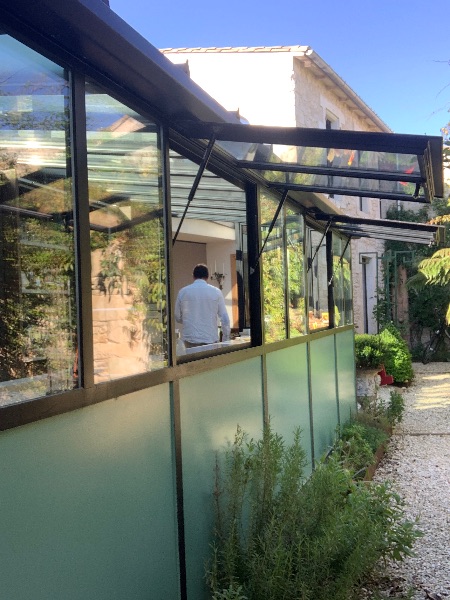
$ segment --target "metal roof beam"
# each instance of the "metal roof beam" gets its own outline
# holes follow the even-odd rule
[[[344,177],[392,181],[399,181],[400,177],[404,182],[421,183],[425,180],[420,174],[411,174],[395,172],[380,171],[354,168],[352,169],[327,167],[318,167],[312,166],[291,164],[269,163],[246,161],[238,161],[238,166],[250,169],[298,173]]]
[[[267,182],[268,188],[285,189],[307,192],[311,192],[340,195],[375,198],[381,199],[406,201],[411,202],[426,203],[426,199],[424,196],[420,197],[413,195],[395,193],[381,192],[369,190],[333,187],[322,186],[318,185],[305,185],[286,183]]]
[[[215,138],[213,135],[210,139],[202,160],[187,200],[186,206],[183,214],[181,218],[176,232],[173,238],[173,244],[175,244],[177,238],[190,205],[190,204],[194,197],[204,171],[206,167],[215,143]]]

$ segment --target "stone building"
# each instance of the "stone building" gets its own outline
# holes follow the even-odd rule
[[[214,524],[213,500],[215,459],[240,428],[255,440],[266,422],[289,444],[299,427],[309,471],[333,445],[337,428],[356,410],[350,243],[355,237],[418,236],[424,244],[439,243],[439,226],[356,219],[342,214],[328,196],[343,190],[351,196],[387,197],[407,201],[419,185],[422,203],[442,194],[442,138],[395,135],[387,132],[332,130],[351,121],[323,86],[323,121],[317,129],[244,125],[99,0],[0,0],[0,413],[0,569],[2,600],[107,599],[205,600],[211,597],[204,578]],[[214,338],[178,352],[175,298],[189,267],[201,260],[211,267],[213,284],[221,289],[236,332],[233,339]],[[364,121],[364,107],[353,95],[354,119]],[[406,160],[415,171],[404,174]],[[280,84],[275,74],[268,88]]]
[[[255,125],[318,128],[322,129],[376,132],[392,132],[389,128],[341,77],[309,46],[273,46],[269,47],[184,48],[161,50],[173,63],[182,65],[192,79],[230,111],[237,112],[243,120]],[[355,326],[359,332],[375,333],[377,325],[373,315],[373,310],[377,300],[381,259],[385,243],[380,240],[363,238],[352,243],[352,255],[354,312]],[[330,196],[337,207],[346,214],[357,217],[376,218],[383,216],[390,201],[364,197],[335,194]]]

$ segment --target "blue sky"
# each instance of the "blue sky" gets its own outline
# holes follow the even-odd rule
[[[448,0],[343,0],[336,2],[329,0],[280,0],[272,2],[261,0],[225,0],[215,3],[204,0],[174,0],[168,2],[145,0],[110,0],[110,8],[158,48],[179,47],[305,45],[311,46],[396,133],[440,135],[440,128],[450,121],[450,75],[449,6]]]

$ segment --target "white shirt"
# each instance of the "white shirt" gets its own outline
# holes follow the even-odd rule
[[[230,322],[221,290],[209,284],[203,279],[196,279],[193,283],[181,289],[178,294],[175,306],[175,317],[176,321],[183,324],[183,340],[193,343],[216,343],[218,339],[218,317],[221,322],[224,341],[229,340],[230,334]]]

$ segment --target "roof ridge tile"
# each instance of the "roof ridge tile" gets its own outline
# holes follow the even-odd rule
[[[226,53],[237,52],[285,52],[304,52],[310,47],[305,45],[276,45],[272,46],[234,46],[212,47],[193,47],[189,48],[185,47],[177,48],[169,48],[159,49],[163,53],[207,53],[222,52]]]

